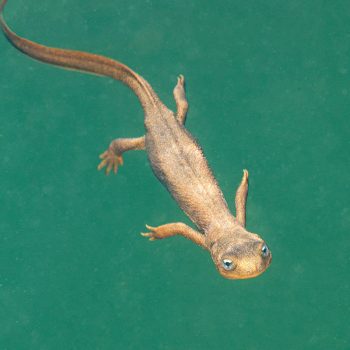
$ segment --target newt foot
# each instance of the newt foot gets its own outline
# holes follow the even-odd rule
[[[148,237],[150,241],[155,241],[153,240],[161,239],[167,237],[166,232],[167,234],[166,230],[164,230],[162,226],[157,227],[153,227],[148,225],[146,225],[146,228],[152,232],[141,233],[142,236],[147,237]]]
[[[107,176],[108,176],[112,169],[115,174],[117,173],[118,167],[119,165],[123,165],[123,160],[122,155],[115,154],[115,153],[112,149],[108,149],[99,156],[100,159],[102,159],[97,168],[99,170],[100,170],[106,166],[105,172]]]
[[[180,85],[184,86],[185,83],[185,79],[183,75],[181,73],[178,77],[177,84]]]

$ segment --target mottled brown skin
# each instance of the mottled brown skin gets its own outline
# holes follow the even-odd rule
[[[271,254],[263,240],[257,235],[245,230],[246,202],[248,187],[248,172],[244,170],[243,178],[236,192],[236,218],[231,214],[221,191],[199,146],[184,126],[188,107],[184,85],[184,77],[180,75],[173,92],[178,112],[173,112],[164,105],[148,83],[130,68],[119,62],[102,56],[77,51],[46,47],[23,38],[11,31],[1,16],[0,23],[4,33],[11,44],[27,55],[37,60],[62,67],[110,77],[123,82],[135,92],[144,110],[145,135],[140,137],[114,140],[105,152],[100,155],[101,161],[97,169],[105,168],[108,175],[112,170],[116,173],[119,165],[123,163],[122,153],[132,150],[146,150],[154,174],[167,189],[181,208],[197,227],[198,231],[191,228],[183,223],[172,223],[156,227],[147,226],[148,232],[142,234],[152,240],[161,239],[179,234],[187,238],[209,251],[218,270],[222,276],[232,279],[239,279],[255,277],[267,269],[271,261]],[[0,13],[7,0],[0,2]]]

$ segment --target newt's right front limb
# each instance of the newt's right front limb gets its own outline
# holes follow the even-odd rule
[[[207,249],[205,242],[205,236],[199,232],[195,230],[183,223],[171,223],[155,227],[151,227],[153,226],[146,225],[147,229],[152,232],[142,233],[141,234],[146,237],[149,237],[150,240],[154,240],[161,239],[173,236],[179,234],[190,240],[205,249]]]

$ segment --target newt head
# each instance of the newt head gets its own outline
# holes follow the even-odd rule
[[[230,279],[244,279],[256,277],[265,271],[272,261],[272,255],[266,243],[256,234],[251,233],[240,227],[235,229],[235,231],[228,235],[224,235],[217,239],[211,246],[210,250],[212,258],[220,274],[224,277]]]

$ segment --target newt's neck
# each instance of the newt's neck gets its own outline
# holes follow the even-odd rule
[[[233,234],[236,230],[239,225],[236,219],[232,214],[228,212],[225,216],[216,217],[211,223],[204,231],[206,238],[207,245],[211,245],[217,241],[222,237],[232,233]]]

